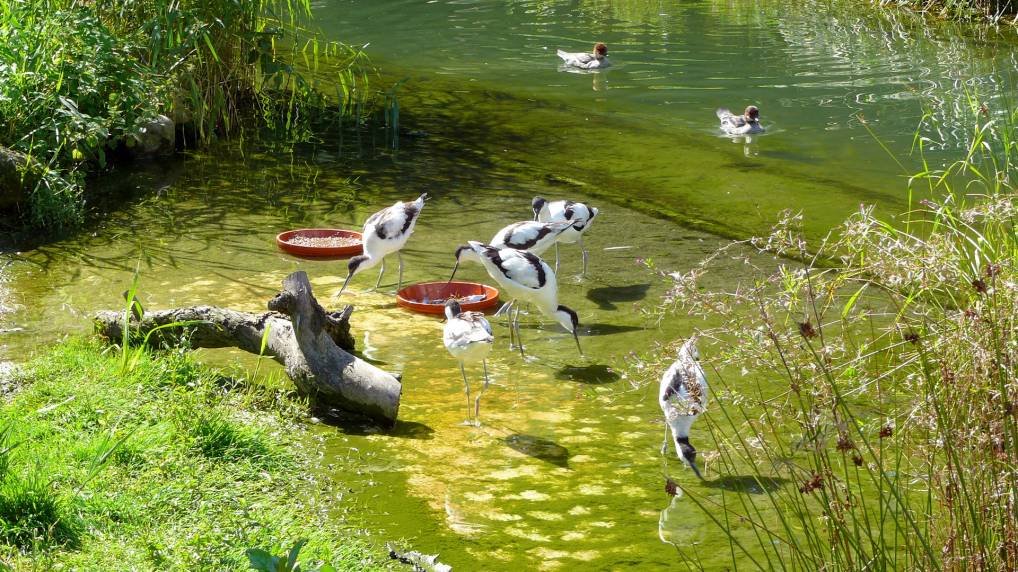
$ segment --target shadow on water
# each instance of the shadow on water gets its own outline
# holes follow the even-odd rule
[[[581,336],[597,336],[610,335],[645,330],[646,328],[639,326],[599,323],[591,323],[585,324],[581,323],[579,329]]]
[[[315,410],[316,417],[324,424],[337,429],[344,434],[348,435],[363,436],[381,434],[393,437],[422,440],[430,440],[434,438],[434,429],[422,423],[397,419],[396,423],[391,429],[387,429],[370,419],[343,411],[335,409]]]
[[[611,383],[620,380],[620,375],[607,365],[599,364],[593,364],[586,366],[566,366],[562,368],[555,373],[555,378],[559,380],[568,381],[573,381],[593,385],[599,385]]]
[[[562,468],[569,468],[568,461],[570,455],[568,449],[551,440],[531,435],[515,433],[504,438],[506,445],[519,452]]]
[[[772,492],[780,488],[789,482],[788,479],[777,477],[759,477],[752,475],[730,475],[718,477],[717,479],[702,482],[703,485],[709,488],[721,489],[727,491],[738,492],[752,494],[763,494],[767,492]]]
[[[598,304],[600,310],[617,310],[616,303],[627,302],[636,302],[644,299],[650,287],[650,283],[641,283],[624,286],[609,286],[594,288],[587,291],[586,298]]]

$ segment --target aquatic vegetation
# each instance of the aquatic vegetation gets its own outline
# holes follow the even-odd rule
[[[362,51],[334,42],[323,41],[307,29],[311,19],[310,1],[284,2],[273,0],[190,2],[103,0],[85,3],[66,0],[36,0],[0,3],[0,146],[10,147],[55,170],[66,180],[61,184],[40,185],[30,194],[25,221],[36,227],[57,230],[78,225],[84,207],[79,197],[85,174],[106,168],[112,157],[124,154],[139,145],[139,134],[160,114],[167,114],[181,127],[185,146],[240,132],[253,115],[280,140],[294,142],[315,138],[311,124],[347,115],[362,119],[372,95],[367,91],[370,68]]]
[[[95,343],[75,339],[51,349],[9,376],[13,392],[0,407],[0,417],[9,423],[0,433],[0,561],[19,569],[187,569],[250,570],[246,547],[273,553],[303,538],[302,569],[381,569],[385,554],[374,555],[366,542],[330,516],[329,485],[315,477],[318,449],[301,420],[305,408],[281,392],[248,385],[243,379],[227,380],[182,353],[144,353],[130,370],[121,371],[118,356]]]
[[[924,200],[908,213],[904,225],[883,220],[866,206],[827,236],[816,249],[808,248],[800,216],[789,212],[768,236],[743,242],[776,257],[770,268],[738,255],[751,279],[723,291],[699,288],[701,283],[733,257],[732,247],[724,247],[688,271],[661,275],[673,285],[659,309],[662,317],[677,314],[720,320],[720,325],[700,333],[716,341],[704,356],[719,380],[714,384],[718,406],[708,425],[716,446],[711,471],[717,475],[749,474],[758,485],[777,478],[788,483],[756,496],[733,495],[722,505],[709,501],[694,487],[682,488],[687,498],[729,534],[732,560],[773,569],[1011,569],[1018,565],[1018,431],[1014,416],[1018,382],[1013,365],[1018,361],[1018,235],[1015,228],[1018,206],[1014,198],[1011,123],[979,119],[969,154],[942,170],[925,169],[912,178],[911,185],[927,185],[945,198],[939,202]],[[753,532],[734,532],[730,521],[750,521]],[[748,399],[766,403],[762,413],[749,414]],[[778,391],[760,379],[783,380]],[[918,157],[922,160],[921,137],[917,137]],[[696,568],[692,554],[681,553]]]

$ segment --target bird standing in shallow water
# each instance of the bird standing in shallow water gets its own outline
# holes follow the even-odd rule
[[[381,263],[380,271],[374,288],[378,288],[385,268],[384,257],[395,251],[399,258],[399,273],[397,291],[402,287],[403,263],[400,251],[412,234],[415,226],[428,195],[425,193],[413,202],[397,202],[393,205],[377,212],[367,219],[363,227],[363,255],[352,257],[348,263],[348,276],[336,297],[341,296],[354,275]]]
[[[669,428],[671,430],[677,456],[685,464],[689,466],[699,478],[703,477],[696,463],[696,451],[689,441],[689,432],[693,423],[706,409],[708,388],[705,375],[699,363],[699,354],[696,344],[696,336],[693,336],[680,347],[677,359],[663,375],[660,382],[659,403],[665,417],[665,433],[661,453],[667,453]]]
[[[498,231],[493,238],[490,245],[499,248],[508,248],[525,251],[539,256],[558,240],[562,233],[570,228],[570,223],[566,221],[552,222],[524,221],[511,224]],[[506,302],[494,315],[499,316],[511,310],[514,302]]]
[[[589,206],[583,203],[566,200],[548,201],[541,196],[533,197],[532,206],[535,221],[548,222],[568,222],[572,225],[560,234],[558,239],[555,243],[556,253],[555,272],[559,270],[559,243],[578,243],[581,249],[582,257],[582,275],[586,274],[588,258],[588,254],[583,242],[583,235],[589,229],[599,212],[597,208]]]
[[[556,277],[551,268],[537,256],[527,252],[506,248],[498,248],[471,240],[467,245],[460,246],[456,251],[456,261],[450,281],[454,278],[461,260],[465,259],[479,262],[499,285],[511,300],[531,303],[547,316],[555,320],[573,335],[578,349],[582,356],[582,351],[578,338],[578,318],[576,312],[566,306],[558,304]],[[511,336],[514,330],[521,354],[524,350],[520,341],[519,322],[519,308],[517,307],[510,331]]]
[[[607,58],[607,46],[602,42],[597,42],[591,53],[579,52],[566,52],[560,49],[557,50],[557,54],[563,61],[566,66],[574,67],[582,69],[598,69],[606,67],[611,64]]]
[[[751,105],[747,107],[742,115],[735,115],[726,108],[720,108],[716,110],[716,114],[721,123],[720,124],[721,129],[728,135],[741,135],[761,133],[764,131],[759,122],[759,109],[755,106]]]
[[[447,321],[444,327],[443,342],[450,354],[459,361],[465,387],[468,411],[468,424],[470,413],[470,387],[465,372],[464,364],[481,361],[484,373],[484,384],[474,403],[474,412],[475,424],[479,413],[480,402],[484,392],[488,388],[489,382],[485,359],[493,345],[494,339],[491,327],[484,315],[478,312],[464,312],[456,300],[450,299],[445,302],[445,313]]]
[[[539,256],[557,242],[561,234],[570,228],[569,221],[548,222],[540,222],[535,220],[514,223],[505,227],[496,233],[489,245],[499,248],[508,248],[525,251]]]

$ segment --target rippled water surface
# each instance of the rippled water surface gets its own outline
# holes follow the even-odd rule
[[[291,154],[253,145],[225,145],[183,159],[125,170],[95,183],[120,188],[121,203],[105,222],[74,238],[0,259],[0,360],[19,360],[68,333],[86,332],[95,309],[119,307],[135,267],[140,267],[142,300],[148,309],[206,303],[259,311],[288,273],[303,268],[325,301],[346,276],[343,262],[299,260],[277,252],[272,241],[277,231],[304,226],[358,227],[371,212],[426,191],[433,195],[405,252],[408,281],[444,279],[452,268],[454,246],[470,239],[487,239],[505,224],[527,218],[533,194],[591,201],[603,210],[589,237],[591,275],[581,281],[577,248],[563,248],[562,302],[578,310],[585,356],[579,357],[569,335],[534,315],[523,324],[528,358],[507,349],[506,328],[496,323],[497,346],[488,364],[495,384],[484,397],[482,428],[463,427],[466,405],[458,369],[441,346],[441,322],[395,308],[389,286],[367,293],[374,275],[356,277],[350,296],[359,351],[386,369],[402,372],[405,385],[400,423],[391,434],[369,426],[324,427],[323,471],[336,479],[336,515],[380,540],[401,538],[461,570],[675,569],[679,560],[673,542],[691,550],[708,570],[726,569],[727,541],[687,499],[664,494],[664,473],[716,503],[762,492],[743,475],[719,475],[711,468],[711,441],[699,436],[709,482],[699,484],[674,460],[658,456],[662,425],[654,387],[637,385],[660,372],[627,370],[625,355],[678,339],[705,325],[672,318],[659,323],[641,313],[663,295],[663,285],[634,259],[650,258],[661,268],[685,270],[726,239],[763,231],[784,207],[804,210],[811,235],[816,239],[865,201],[892,215],[906,208],[903,172],[864,129],[863,120],[894,152],[906,153],[926,108],[941,127],[929,133],[935,162],[953,158],[968,123],[967,93],[999,112],[1011,91],[1013,45],[1008,37],[961,37],[955,29],[920,30],[913,22],[860,12],[864,7],[775,1],[745,2],[386,1],[321,1],[315,9],[327,35],[367,45],[385,83],[405,78],[398,92],[403,130],[397,152],[385,148],[381,131],[347,132]],[[735,142],[716,133],[714,107],[759,104],[768,134]],[[558,68],[554,49],[585,50],[597,39],[608,43],[614,66],[600,74],[567,73]],[[253,357],[210,350],[201,355],[211,363],[253,365]],[[724,282],[704,287],[730,287],[747,275],[735,259]],[[778,393],[771,381],[733,373],[733,379]],[[488,281],[480,267],[463,266],[461,278]],[[753,534],[744,523],[732,523],[736,536]]]

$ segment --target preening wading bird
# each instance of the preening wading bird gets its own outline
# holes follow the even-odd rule
[[[589,229],[599,212],[597,208],[589,206],[583,203],[567,200],[547,201],[544,197],[537,196],[532,199],[532,208],[535,221],[548,222],[568,222],[572,225],[560,234],[558,239],[555,243],[556,253],[555,270],[558,271],[559,265],[559,243],[578,243],[581,249],[582,257],[582,274],[586,274],[588,258],[588,254],[583,242],[583,235]]]
[[[537,307],[540,312],[555,320],[574,336],[578,350],[582,356],[582,351],[578,338],[578,318],[576,312],[566,306],[558,304],[556,277],[551,268],[536,255],[523,251],[506,248],[499,248],[473,241],[456,249],[456,261],[450,281],[454,278],[460,262],[465,259],[480,263],[503,290],[511,301],[527,302]],[[514,330],[519,343],[519,308],[517,307],[510,332]],[[518,344],[522,353],[522,344]]]
[[[708,389],[704,372],[699,363],[699,354],[696,344],[696,336],[693,336],[680,347],[677,359],[661,377],[659,393],[659,403],[665,417],[665,433],[661,452],[666,455],[668,444],[668,432],[670,428],[678,458],[691,468],[699,479],[703,477],[696,463],[696,451],[689,441],[689,432],[693,422],[706,410]]]
[[[525,251],[539,256],[556,242],[562,234],[569,229],[571,225],[568,221],[542,222],[534,220],[514,223],[505,227],[496,233],[489,245],[499,248],[508,248]]]
[[[453,357],[458,360],[465,387],[467,401],[468,419],[470,415],[470,388],[464,368],[465,364],[482,363],[484,378],[483,386],[474,403],[474,418],[478,417],[481,398],[489,383],[485,359],[492,347],[494,339],[490,324],[481,312],[463,312],[460,305],[455,299],[450,299],[445,302],[445,313],[447,321],[444,327],[443,341],[446,348]]]
[[[760,124],[759,119],[759,109],[755,106],[751,105],[747,107],[742,115],[735,115],[726,108],[720,108],[716,110],[716,114],[720,122],[720,127],[726,134],[733,135],[740,135],[762,133],[764,130]]]
[[[384,257],[396,251],[399,261],[399,273],[397,291],[402,287],[403,263],[400,251],[412,234],[415,226],[428,195],[424,193],[413,202],[398,202],[374,214],[367,219],[363,227],[363,254],[350,259],[348,263],[348,276],[336,297],[341,296],[353,276],[380,263],[381,267],[374,288],[378,288],[385,269]]]
[[[566,52],[560,49],[557,50],[557,54],[563,61],[565,65],[582,69],[597,69],[606,67],[611,64],[607,58],[607,46],[602,42],[597,42],[592,51],[588,53],[580,52]]]

